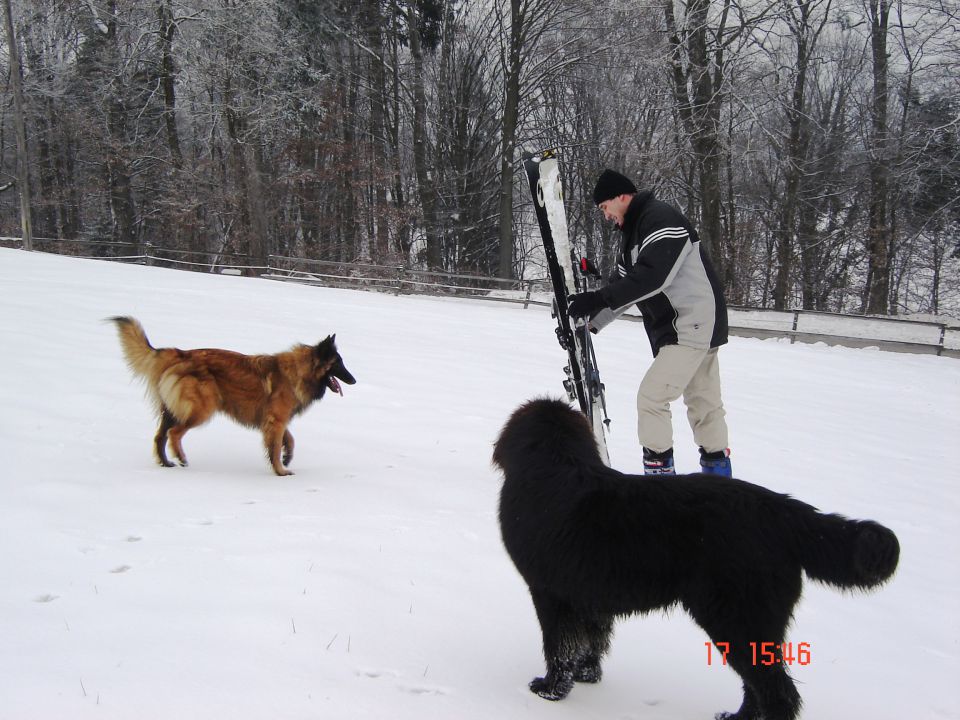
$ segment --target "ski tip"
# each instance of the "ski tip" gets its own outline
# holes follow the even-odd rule
[[[547,149],[539,152],[532,152],[525,150],[521,152],[521,158],[524,163],[536,160],[537,162],[549,159],[553,159],[557,157],[557,153],[556,149]]]

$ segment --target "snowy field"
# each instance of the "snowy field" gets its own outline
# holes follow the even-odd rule
[[[530,694],[525,684],[543,670],[537,622],[525,587],[501,546],[495,513],[500,479],[490,463],[491,445],[511,409],[534,395],[560,395],[563,358],[547,309],[472,301],[384,295],[115,264],[0,249],[0,404],[0,450],[0,720],[205,719],[573,720],[695,720],[738,707],[741,689],[734,672],[706,659],[705,635],[680,611],[627,620],[618,626],[602,684],[577,686],[564,703],[550,703]],[[811,663],[792,668],[810,720],[935,720],[960,717],[960,528],[960,360],[735,337],[720,353],[736,475],[838,513],[877,520],[896,530],[902,546],[900,570],[888,586],[871,595],[844,594],[808,583],[789,640],[811,646]],[[185,437],[190,468],[159,468],[150,456],[155,424],[140,385],[130,379],[107,315],[137,316],[155,346],[222,347],[245,352],[274,352],[335,333],[346,364],[359,381],[341,397],[330,394],[290,425],[297,442],[293,477],[276,478],[263,457],[259,434],[220,418]],[[624,472],[641,470],[632,398],[651,356],[640,324],[621,322],[597,337],[598,359],[608,391],[613,465]],[[696,470],[696,454],[681,405],[675,414],[679,470]]]

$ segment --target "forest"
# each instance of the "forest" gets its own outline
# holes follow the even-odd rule
[[[960,9],[956,0],[627,0],[114,0],[3,0],[5,30],[0,49],[0,236],[20,237],[28,221],[33,238],[111,241],[117,254],[151,246],[264,259],[271,255],[401,266],[513,278],[540,277],[538,235],[521,155],[555,147],[560,158],[571,237],[606,275],[620,237],[591,204],[593,183],[604,168],[615,168],[684,211],[696,226],[734,305],[874,314],[951,313],[960,318]]]

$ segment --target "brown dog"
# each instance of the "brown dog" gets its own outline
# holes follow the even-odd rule
[[[206,422],[219,410],[241,424],[261,429],[269,461],[277,475],[292,475],[286,467],[293,457],[294,440],[287,428],[289,421],[323,396],[327,388],[343,395],[338,380],[351,385],[357,381],[345,367],[335,344],[335,335],[329,336],[316,346],[298,345],[286,352],[270,355],[246,355],[222,349],[181,350],[174,348],[153,349],[138,321],[129,317],[108,318],[116,324],[125,358],[133,373],[144,380],[157,409],[160,423],[154,442],[156,457],[161,466],[173,467],[165,452],[168,436],[174,456],[183,467],[188,464],[181,445],[183,435],[190,429]]]

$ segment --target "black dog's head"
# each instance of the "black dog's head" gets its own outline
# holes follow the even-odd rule
[[[508,476],[523,467],[534,465],[543,466],[568,463],[603,465],[592,431],[586,417],[563,400],[548,398],[539,398],[527,402],[514,411],[506,423],[494,445],[493,462]]]
[[[351,386],[357,382],[354,377],[345,366],[342,358],[336,347],[334,334],[321,341],[314,349],[314,353],[318,377],[317,398],[321,397],[328,387],[335,392],[343,395],[339,380]]]

